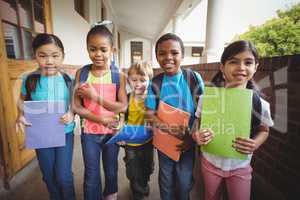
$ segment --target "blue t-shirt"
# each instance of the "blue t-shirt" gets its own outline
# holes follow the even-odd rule
[[[65,102],[65,106],[66,112],[68,111],[70,103],[70,94],[69,90],[66,85],[65,81],[62,75],[58,74],[59,75],[51,76],[45,76],[41,75],[40,77],[40,81],[38,82],[37,83],[35,91],[31,91],[31,99],[34,101],[63,101]],[[26,96],[27,93],[25,84],[27,76],[28,75],[26,75],[22,77],[21,95]],[[73,132],[75,125],[74,121],[73,123],[66,124],[65,127],[65,133],[68,133]]]
[[[164,74],[160,91],[160,97],[159,99],[172,106],[180,109],[190,113],[191,117],[189,123],[190,129],[192,126],[192,124],[195,118],[195,110],[196,110],[191,92],[188,84],[181,70],[178,73],[172,76],[167,76],[169,75]],[[148,89],[148,93],[147,97],[145,101],[145,106],[150,109],[155,111],[157,107],[155,95],[152,89],[152,83],[150,83]],[[204,90],[204,84],[200,74],[196,73],[195,73],[201,88],[203,92]]]

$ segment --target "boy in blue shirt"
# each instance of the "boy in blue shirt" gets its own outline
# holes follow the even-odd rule
[[[170,134],[181,139],[185,138],[185,141],[190,141],[191,136],[190,136],[189,131],[195,118],[194,114],[196,109],[193,98],[194,92],[190,85],[191,81],[201,94],[203,90],[204,84],[202,78],[198,73],[179,68],[184,56],[184,48],[182,40],[174,34],[168,33],[159,38],[155,47],[156,58],[160,66],[163,70],[163,74],[159,75],[161,85],[158,86],[154,81],[157,77],[154,77],[152,82],[149,87],[148,91],[148,95],[145,102],[147,109],[147,117],[150,121],[153,127],[157,127]],[[160,151],[158,149],[159,171],[159,181],[160,195],[162,200],[175,200],[175,192],[176,180],[178,187],[178,196],[180,200],[188,200],[193,184],[193,174],[194,156],[195,152],[192,144],[190,144],[183,151],[178,162],[173,160]],[[174,107],[190,113],[189,127],[185,127],[174,125],[170,127],[162,122],[155,114],[158,107],[159,100],[164,102]],[[159,94],[155,91],[159,88]]]

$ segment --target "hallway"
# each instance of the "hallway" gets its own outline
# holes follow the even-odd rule
[[[3,199],[1,196],[1,200],[48,200],[48,196],[47,191],[45,185],[42,180],[41,174],[37,164],[37,160],[34,160],[32,164],[33,168],[24,182],[21,183],[5,195]],[[73,162],[73,171],[75,179],[75,185],[77,200],[83,200],[83,188],[82,190],[84,168],[83,163],[80,140],[80,135],[75,135],[75,144]],[[124,150],[120,148],[119,159],[119,189],[118,200],[131,200],[131,192],[129,186],[128,180],[125,173],[125,166],[123,160]],[[155,169],[154,173],[151,177],[150,187],[151,189],[150,196],[147,198],[150,200],[159,200],[158,177],[158,169],[157,156],[155,152]],[[191,194],[191,200],[199,200],[199,189],[197,190],[199,184],[197,179],[194,188]],[[195,168],[197,168],[197,164]]]

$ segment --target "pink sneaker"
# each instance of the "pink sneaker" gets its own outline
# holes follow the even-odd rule
[[[104,197],[104,200],[117,200],[117,193],[112,193],[114,194],[110,194]]]

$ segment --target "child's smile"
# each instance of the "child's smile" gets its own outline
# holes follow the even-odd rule
[[[108,39],[100,35],[91,35],[88,41],[88,50],[89,56],[92,61],[94,66],[99,68],[104,69],[108,68],[110,65],[110,60],[113,53],[113,49]]]
[[[181,48],[179,42],[175,41],[170,39],[171,40],[167,40],[158,45],[157,56],[156,54],[158,62],[161,67],[165,72],[168,75],[174,75],[179,71],[181,60],[182,62],[182,55]]]
[[[227,87],[238,87],[245,88],[247,84],[247,83],[253,76],[256,71],[258,65],[259,64],[255,62],[255,59],[252,53],[248,51],[244,51],[244,52],[237,54],[224,63],[226,64],[221,66],[221,69],[224,75]]]

